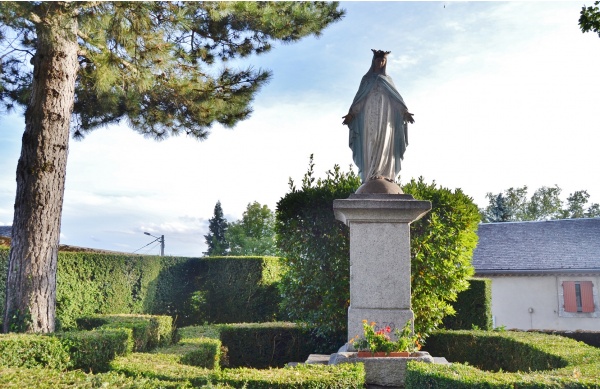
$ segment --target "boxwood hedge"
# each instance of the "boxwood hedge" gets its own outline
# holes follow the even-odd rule
[[[433,334],[428,340],[427,349],[432,355],[445,357],[452,362],[456,362],[449,366],[433,364],[422,364],[410,363],[407,370],[406,389],[427,388],[451,388],[455,389],[474,388],[600,388],[600,350],[582,343],[564,337],[535,333],[479,331],[440,331]]]
[[[159,346],[164,346],[172,343],[173,335],[173,326],[171,316],[148,315],[118,314],[115,315],[93,315],[76,319],[77,324],[80,329],[89,330],[99,328],[103,329],[114,328],[128,328],[132,330],[134,346],[133,351],[147,351]]]
[[[14,334],[0,334],[0,367],[30,368],[36,367],[63,370],[70,366],[70,357],[66,347],[58,338],[52,336],[28,334]]]

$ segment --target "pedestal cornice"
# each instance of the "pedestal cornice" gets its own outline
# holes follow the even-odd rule
[[[411,195],[403,194],[353,194],[347,199],[338,199],[334,200],[333,205],[334,212],[336,219],[341,221],[348,225],[352,222],[361,222],[392,223],[396,222],[401,223],[410,223],[419,219],[427,213],[431,208],[431,201],[415,200]]]

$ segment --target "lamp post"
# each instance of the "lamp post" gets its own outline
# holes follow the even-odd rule
[[[159,237],[153,235],[147,232],[144,232],[144,234],[150,236],[154,237],[160,242],[161,246],[161,256],[164,256],[164,250],[165,244],[164,235],[162,235]]]

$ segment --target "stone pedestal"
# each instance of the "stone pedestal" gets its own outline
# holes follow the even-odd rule
[[[410,195],[402,194],[355,194],[346,199],[334,200],[333,208],[336,218],[350,226],[350,305],[348,312],[348,340],[363,334],[362,320],[375,321],[378,326],[402,329],[406,322],[414,318],[410,303],[411,294],[410,275],[410,223],[425,215],[431,208],[431,202],[416,200]]]
[[[410,361],[417,361],[427,363],[434,363],[434,359],[426,352],[417,352],[409,357],[377,357],[361,358],[357,357],[357,353],[352,352],[342,353],[331,354],[329,364],[352,363],[362,362],[365,367],[365,382],[367,385],[367,389],[383,388],[388,389],[400,389],[404,387],[407,364]]]

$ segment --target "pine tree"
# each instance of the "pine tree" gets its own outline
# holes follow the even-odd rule
[[[209,221],[209,234],[204,236],[208,247],[207,251],[203,253],[207,256],[220,256],[227,255],[229,245],[226,240],[226,235],[228,227],[227,221],[224,217],[222,207],[220,201],[218,201],[215,206],[213,216]]]
[[[97,127],[125,120],[136,132],[157,139],[184,133],[200,140],[207,138],[210,126],[217,122],[229,128],[249,116],[252,110],[250,104],[258,89],[268,81],[271,72],[265,70],[233,69],[227,66],[227,61],[269,51],[274,41],[293,42],[311,34],[318,35],[328,25],[341,19],[344,12],[333,2],[1,2],[0,10],[0,103],[9,109],[20,106],[25,108],[25,130],[22,140],[22,150],[17,169],[17,186],[5,308],[4,332],[11,328],[35,332],[50,332],[54,331],[56,267],[66,168],[69,134],[80,138]]]

